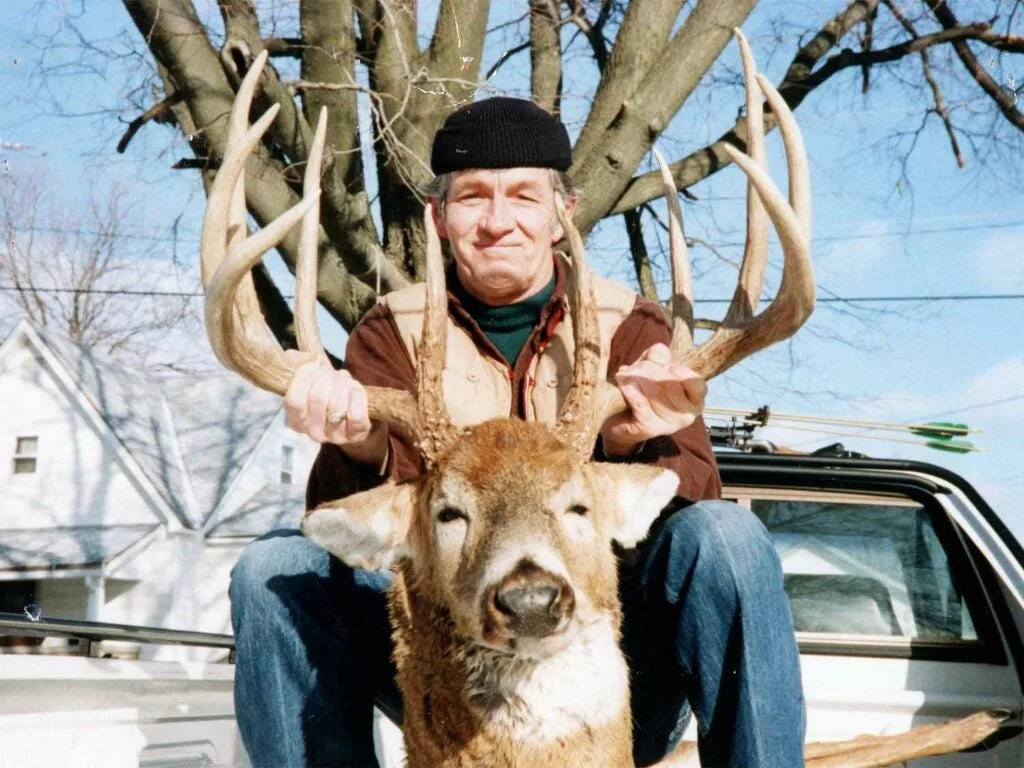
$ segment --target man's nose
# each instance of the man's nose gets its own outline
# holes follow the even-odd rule
[[[514,221],[507,202],[502,195],[496,195],[489,202],[481,223],[483,230],[492,235],[500,235],[512,230],[514,226]]]

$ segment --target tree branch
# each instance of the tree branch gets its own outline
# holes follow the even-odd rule
[[[272,136],[295,164],[305,162],[312,135],[310,125],[322,106],[327,106],[332,130],[326,146],[331,150],[322,182],[321,223],[331,242],[338,244],[343,252],[350,254],[352,273],[372,288],[376,282],[376,271],[380,268],[382,289],[389,291],[408,285],[408,279],[392,261],[378,259],[379,243],[364,187],[361,158],[358,151],[358,129],[353,119],[357,114],[355,94],[321,94],[305,98],[309,120],[297,107],[273,67],[265,67],[256,99],[257,105],[266,109],[272,103],[281,104],[281,111],[271,127]],[[342,77],[354,82],[354,34],[351,2],[303,2],[300,8],[300,25],[305,45],[302,67],[303,76],[331,78]],[[236,49],[226,61],[238,63],[237,76],[241,79],[258,50],[249,48],[260,43],[258,21],[251,0],[220,0],[228,35],[224,50]]]
[[[583,166],[626,100],[631,97],[667,46],[673,25],[682,7],[682,0],[633,0],[627,6],[607,63],[601,70],[601,77],[589,114],[574,148],[574,165]],[[570,6],[577,18],[585,18],[581,4],[576,2]],[[597,35],[602,35],[601,25],[597,25]],[[596,41],[590,39],[593,48]]]
[[[130,122],[128,127],[116,146],[116,151],[122,155],[135,134],[148,122],[152,120],[158,123],[168,123],[174,120],[173,112],[171,108],[182,101],[182,95],[175,93],[149,108],[141,115]]]
[[[235,94],[190,0],[122,0],[135,24],[147,42],[155,58],[182,97],[195,123],[192,144],[194,151],[200,143],[209,148],[207,154],[217,158],[223,157],[226,143],[227,121]],[[366,309],[373,305],[374,293],[370,287],[352,277],[341,254],[321,237],[319,293],[325,308],[347,328],[351,328]],[[262,226],[268,223],[299,200],[263,147],[259,145],[246,166],[246,193],[249,210]],[[299,233],[289,233],[278,249],[287,263],[294,266]],[[374,258],[371,252],[364,260],[372,267]],[[353,253],[355,265],[359,264],[359,253]]]
[[[920,51],[923,75],[932,92],[936,112],[942,121],[950,141],[955,160],[960,168],[964,168],[965,164],[949,111],[938,83],[932,71],[930,59],[927,50]],[[916,37],[918,33],[914,25],[902,12],[893,0],[883,0],[892,14],[909,33]]]
[[[874,26],[877,16],[877,6],[875,12],[871,13],[865,21],[865,30],[862,39],[862,52],[872,51],[874,42]],[[862,94],[868,93],[870,86],[870,64],[865,63],[861,65],[862,83]]]
[[[878,0],[855,0],[839,13],[796,53],[778,89],[791,109],[795,109],[811,91],[806,84],[815,65],[852,29],[867,18],[877,7]],[[740,117],[732,128],[711,144],[670,165],[678,189],[682,190],[728,166],[730,162],[722,147],[727,143],[744,150],[746,145],[746,117]],[[609,215],[622,212],[661,196],[663,188],[659,172],[651,172],[632,179],[626,187],[621,197],[610,207]],[[769,109],[764,112],[765,133],[775,128],[776,120]]]
[[[270,127],[268,134],[292,159],[305,159],[312,139],[312,129],[281,82],[273,66],[267,65],[261,75],[260,85],[254,97],[253,111],[258,115],[276,103],[280,108],[278,115]],[[217,0],[225,26],[225,38],[220,57],[223,67],[236,89],[248,71],[254,59],[262,50],[263,41],[260,35],[259,20],[252,0]]]
[[[604,24],[607,20],[609,11],[611,7],[611,0],[604,0],[597,19],[594,23],[590,22],[586,15],[586,10],[581,0],[568,0],[571,14],[568,20],[576,25],[586,37],[591,47],[599,72],[603,73],[608,63],[609,53],[603,30]]]
[[[433,77],[454,78],[477,81],[482,60],[487,18],[490,6],[489,0],[443,0],[440,4],[439,13],[432,40],[427,52],[428,70]],[[470,89],[455,97],[461,99],[469,97],[474,89]]]
[[[171,170],[191,170],[214,171],[220,168],[220,160],[206,156],[200,156],[192,158],[182,158],[174,162],[171,166]]]
[[[805,80],[808,89],[816,87],[840,70],[853,66],[868,66],[895,61],[913,53],[917,53],[935,45],[968,39],[981,39],[991,35],[991,26],[986,22],[982,22],[932,33],[913,38],[887,48],[858,52],[848,48],[829,58],[821,68]]]
[[[302,38],[287,38],[276,37],[263,39],[263,46],[268,52],[271,57],[288,58],[301,58],[305,45]]]
[[[530,0],[531,93],[534,102],[548,111],[557,114],[560,109],[562,86],[562,68],[559,32],[561,24],[555,0]]]
[[[264,319],[278,341],[284,349],[297,349],[298,347],[293,314],[288,304],[273,281],[264,264],[260,262],[251,271],[254,286],[259,306]]]
[[[1006,119],[1019,130],[1024,131],[1024,114],[1016,108],[1017,96],[1004,90],[981,65],[964,40],[953,42],[953,47],[965,68],[972,77],[997,106]],[[947,31],[957,27],[958,22],[954,14],[944,0],[927,0],[928,5],[941,25]]]
[[[512,47],[505,50],[495,63],[489,68],[485,75],[484,80],[490,80],[501,67],[503,65],[515,55],[531,48],[531,43],[527,41]]]
[[[981,66],[968,47],[966,40],[977,40],[993,46],[1001,43],[1016,45],[1019,37],[997,34],[986,21],[961,27],[941,0],[928,0],[933,10],[940,9],[949,24],[946,29],[883,49],[862,53],[847,49],[833,56],[816,71],[811,72],[815,64],[857,24],[863,22],[876,8],[878,0],[856,0],[831,21],[806,45],[798,52],[779,87],[779,92],[794,111],[811,91],[820,86],[838,72],[849,67],[897,60],[909,54],[922,52],[930,46],[947,43],[952,45],[974,78],[997,104],[1004,115],[1017,128],[1024,131],[1024,115],[1013,105],[1013,95],[1001,88]],[[721,147],[726,143],[745,149],[746,119],[742,118],[714,143],[672,164],[671,168],[678,187],[684,189],[730,164]],[[606,215],[620,213],[661,195],[660,174],[653,172],[634,178]],[[776,122],[773,114],[765,111],[765,132],[774,129]]]
[[[623,214],[629,239],[631,253],[635,271],[642,296],[658,304],[659,300],[648,253],[642,231],[642,219],[640,210],[634,209],[627,211]]]
[[[631,181],[631,176],[645,155],[731,39],[733,29],[741,24],[756,4],[756,0],[735,0],[729,3],[698,3],[678,32],[653,63],[636,90],[618,105],[613,119],[594,141],[590,151],[574,157],[572,172],[574,180],[584,191],[575,217],[582,232],[586,232],[613,207]],[[620,49],[618,40],[610,58],[614,61]]]

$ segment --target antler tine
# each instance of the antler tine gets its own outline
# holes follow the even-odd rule
[[[676,187],[668,165],[658,150],[654,149],[654,154],[660,169],[669,216],[670,259],[672,278],[672,297],[670,303],[672,323],[671,352],[675,360],[693,348],[694,307],[692,289],[692,277],[688,251],[682,227],[682,215]]]
[[[785,102],[766,79],[760,77],[761,84],[772,107],[776,112],[786,148],[790,180],[790,199],[788,203],[766,173],[742,153],[727,145],[724,150],[749,178],[765,206],[779,236],[784,256],[782,279],[777,295],[765,310],[745,323],[737,326],[721,326],[711,339],[694,351],[694,358],[688,364],[708,379],[717,375],[749,355],[795,333],[813,311],[815,300],[815,287],[810,248],[810,206],[808,165],[801,135]]]
[[[250,271],[268,249],[275,246],[302,220],[296,278],[296,320],[300,349],[325,358],[315,317],[319,221],[320,172],[326,133],[326,110],[322,110],[307,160],[302,200],[252,236],[246,237],[245,218],[244,167],[249,156],[280,109],[275,103],[253,126],[246,129],[252,98],[267,55],[264,51],[256,59],[241,84],[232,109],[225,158],[211,186],[201,239],[201,270],[206,291],[205,304],[206,326],[212,347],[221,362],[261,388],[284,395],[294,375],[294,366],[288,362],[263,320],[251,281]],[[380,387],[366,387],[370,418],[402,426],[417,434],[419,427],[414,394]]]
[[[585,460],[591,456],[596,435],[604,419],[598,420],[601,409],[593,400],[598,384],[597,380],[600,358],[600,343],[597,310],[591,276],[585,262],[585,255],[581,237],[560,202],[556,202],[556,211],[559,222],[567,239],[573,268],[569,294],[570,312],[575,347],[573,381],[563,403],[555,433]],[[618,390],[612,387],[616,395]]]
[[[782,280],[776,298],[759,315],[742,321],[735,317],[727,318],[711,338],[681,360],[706,379],[714,377],[754,352],[793,335],[814,310],[815,290],[810,247],[810,223],[811,213],[809,168],[801,133],[786,103],[767,79],[759,73],[757,80],[777,118],[786,151],[789,180],[789,202],[784,198],[763,168],[746,155],[728,144],[723,147],[727,155],[747,176],[779,235],[784,257]]]
[[[862,736],[848,741],[811,743],[806,746],[806,768],[880,768],[926,757],[949,754],[973,747],[998,730],[1003,722],[1009,719],[1010,713],[1004,710],[980,711],[962,719],[937,724],[921,726],[900,734],[877,736]]]
[[[313,353],[318,357],[326,359],[320,336],[315,313],[318,268],[319,206],[315,205],[303,216],[295,274],[295,305],[294,312],[297,342],[300,350]],[[303,183],[304,196],[320,193],[320,174],[324,144],[326,135],[327,107],[321,107],[311,149],[307,159]]]
[[[459,433],[448,416],[443,393],[443,375],[447,352],[447,300],[444,271],[440,240],[433,218],[433,204],[428,201],[424,208],[424,225],[426,236],[426,298],[421,339],[417,348],[418,364],[418,439],[420,451],[430,467],[443,455]]]
[[[261,388],[284,395],[295,370],[285,359],[280,347],[271,340],[263,341],[270,335],[257,306],[255,314],[249,313],[235,302],[246,281],[252,291],[250,271],[269,248],[276,246],[297,223],[319,202],[319,190],[308,191],[301,201],[254,234],[231,246],[206,287],[205,316],[207,332],[215,353],[221,362]],[[224,198],[215,196],[233,187],[252,149],[260,140],[276,113],[272,108],[247,131],[239,145],[231,149],[213,183],[204,224],[202,247],[204,251],[217,247],[210,230],[224,229],[210,220],[224,211],[215,204]]]
[[[673,267],[673,359],[692,368],[699,375],[709,380],[751,354],[795,333],[813,311],[815,288],[810,253],[810,185],[808,163],[800,132],[786,103],[762,74],[755,80],[777,116],[786,151],[789,176],[789,203],[781,194],[760,162],[726,144],[727,155],[748,175],[751,195],[758,197],[765,213],[778,231],[784,254],[783,277],[777,296],[761,314],[751,318],[762,282],[768,238],[755,206],[748,206],[748,238],[740,282],[725,323],[703,345],[692,347],[692,298],[687,257],[674,181],[658,153],[670,214],[670,238]],[[588,456],[604,421],[629,408],[617,387],[607,382],[593,383],[597,363],[588,357],[597,332],[596,311],[588,279],[579,280],[586,270],[578,234],[560,211],[560,219],[567,232],[580,290],[576,294],[573,318],[577,349],[573,385],[563,408],[563,437]],[[764,154],[758,134],[763,121],[759,119],[761,94],[749,86],[747,92],[752,152]],[[749,84],[754,62],[745,40],[737,30]],[[592,397],[587,394],[589,386],[594,388]],[[577,403],[589,401],[589,408]]]
[[[769,220],[763,204],[758,196],[752,183],[748,181],[747,198],[747,222],[745,246],[737,287],[723,322],[726,327],[741,324],[750,318],[757,310],[768,257]],[[747,139],[747,154],[756,164],[767,172],[768,168],[765,148],[763,120],[763,95],[757,76],[756,63],[747,40],[738,28],[734,28],[740,51],[745,82]]]

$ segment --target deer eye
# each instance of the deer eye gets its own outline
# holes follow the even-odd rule
[[[580,516],[587,516],[589,513],[589,508],[582,504],[575,504],[568,507],[567,512],[573,514]]]
[[[443,523],[448,523],[460,519],[467,519],[465,513],[460,510],[453,507],[445,507],[438,513],[437,518],[438,522]]]

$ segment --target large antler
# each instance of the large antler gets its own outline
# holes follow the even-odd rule
[[[746,81],[748,145],[752,158],[726,144],[725,151],[749,178],[746,246],[737,289],[725,318],[708,340],[694,348],[690,275],[675,186],[664,160],[658,155],[670,211],[670,249],[673,266],[673,359],[692,368],[699,375],[709,380],[755,352],[793,335],[813,311],[815,288],[810,253],[810,186],[808,164],[801,135],[789,108],[770,82],[758,73],[745,37],[737,30]],[[611,416],[629,409],[617,386],[597,379],[600,352],[596,306],[579,234],[561,209],[558,215],[568,238],[575,279],[570,298],[576,348],[573,384],[563,405],[559,432],[582,456],[589,456],[601,426]],[[765,96],[777,117],[786,152],[789,178],[788,202],[771,180],[765,168],[761,98]],[[778,233],[784,255],[783,277],[776,297],[760,315],[754,315],[762,285],[768,249],[766,213]]]
[[[211,344],[220,362],[259,387],[284,396],[297,366],[288,360],[267,327],[259,307],[250,273],[266,251],[277,245],[298,222],[302,221],[296,269],[296,331],[300,351],[326,360],[315,318],[319,224],[320,169],[326,130],[326,109],[321,111],[306,167],[302,201],[251,236],[247,235],[244,166],[278,111],[274,104],[253,126],[247,128],[252,98],[268,55],[265,51],[258,55],[242,82],[232,108],[224,160],[210,190],[201,239],[201,271],[205,287],[206,327]],[[434,463],[457,433],[445,411],[441,387],[447,340],[447,319],[442,256],[430,205],[424,211],[427,238],[427,305],[419,354],[419,395],[387,388],[366,387],[370,418],[403,427],[415,438],[428,464]]]

